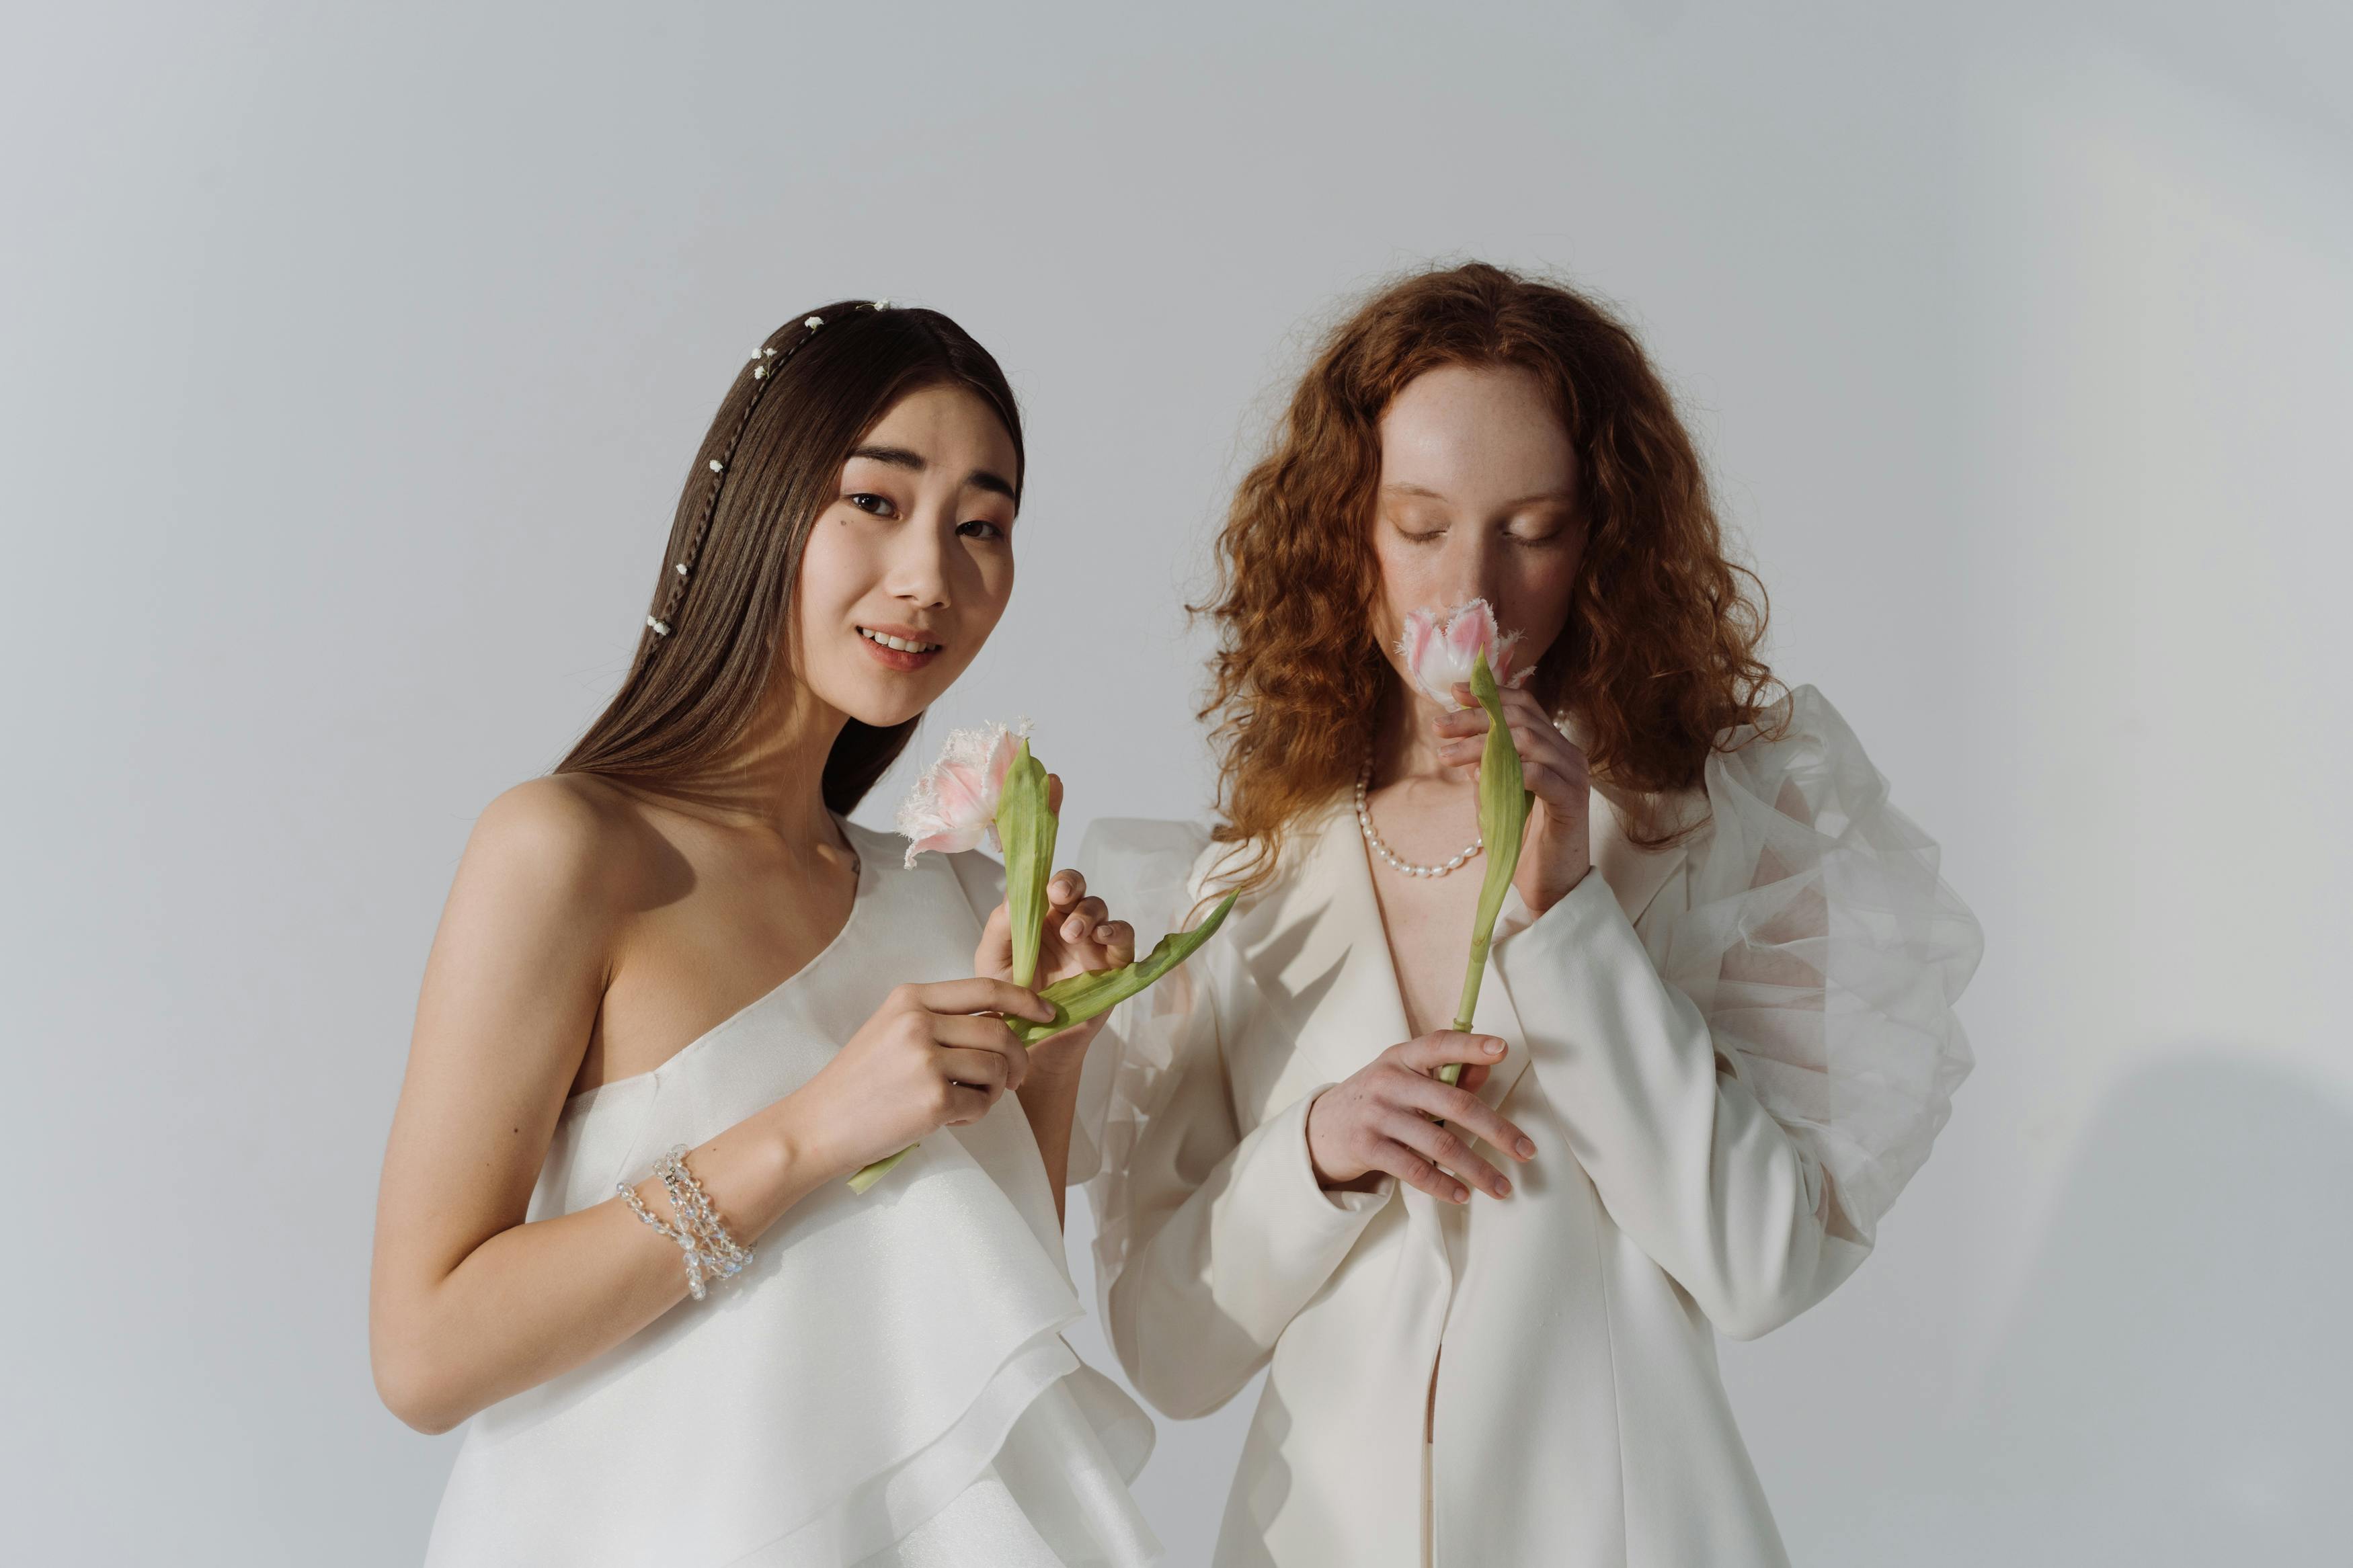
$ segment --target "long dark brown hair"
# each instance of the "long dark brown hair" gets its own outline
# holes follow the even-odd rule
[[[997,361],[953,320],[934,311],[849,300],[825,305],[773,332],[731,385],[697,454],[681,497],[645,628],[621,689],[556,768],[659,785],[695,774],[735,744],[759,707],[786,642],[794,588],[806,542],[818,514],[837,498],[840,471],[859,442],[901,397],[931,385],[956,385],[978,395],[999,416],[1017,450],[1016,500],[1026,464],[1018,405]],[[822,794],[829,809],[847,814],[899,756],[921,715],[883,729],[850,720],[835,742],[823,767]]]
[[[1758,652],[1767,614],[1761,583],[1728,554],[1698,453],[1635,334],[1599,302],[1559,284],[1477,263],[1407,277],[1376,292],[1334,330],[1297,387],[1266,455],[1240,483],[1220,537],[1218,594],[1201,606],[1221,633],[1204,717],[1219,720],[1220,839],[1240,851],[1229,887],[1257,888],[1275,875],[1284,837],[1294,820],[1348,789],[1370,741],[1380,700],[1394,678],[1373,631],[1372,608],[1380,585],[1369,534],[1380,464],[1379,419],[1408,382],[1441,365],[1514,366],[1533,373],[1546,387],[1577,451],[1577,508],[1587,539],[1566,627],[1535,670],[1531,689],[1551,709],[1573,710],[1585,723],[1594,779],[1639,797],[1692,787],[1721,733],[1765,718],[1775,681]],[[1692,825],[1648,807],[1628,830],[1641,844],[1667,843]]]

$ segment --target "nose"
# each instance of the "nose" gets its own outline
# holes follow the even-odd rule
[[[1458,605],[1478,598],[1497,602],[1497,543],[1489,529],[1458,528],[1450,533],[1443,578],[1451,593],[1448,604]]]
[[[919,517],[915,526],[898,529],[888,577],[888,593],[913,607],[927,609],[944,608],[949,602],[948,540],[952,532],[929,517]]]

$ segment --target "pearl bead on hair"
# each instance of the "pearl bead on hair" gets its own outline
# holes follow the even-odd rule
[[[715,479],[706,499],[700,523],[689,542],[685,557],[674,563],[673,570],[681,580],[691,578],[691,565],[714,515],[720,485]],[[783,363],[778,347],[764,344],[749,364],[753,379],[764,380],[769,367],[765,361],[775,358]],[[755,391],[747,401],[733,438],[724,451],[732,457],[735,441],[741,440],[759,395]],[[645,625],[659,637],[668,637],[672,626],[659,614],[648,615]],[[723,480],[727,471],[725,458],[715,458],[706,460],[709,470]],[[814,314],[805,317],[802,324],[811,334],[825,324],[823,317]],[[674,586],[664,602],[664,608],[680,604],[684,584]],[[872,300],[871,307],[878,311],[888,307],[888,299]],[[786,358],[796,345],[788,345],[782,353]]]

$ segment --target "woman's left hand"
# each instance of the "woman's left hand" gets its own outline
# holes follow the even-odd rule
[[[1062,869],[1048,881],[1049,902],[1034,986],[1039,991],[1072,975],[1126,965],[1134,959],[1134,933],[1128,922],[1112,920],[1103,900],[1086,895],[1084,878],[1075,869]],[[1032,1076],[1076,1071],[1089,1046],[1106,1020],[1106,1014],[1040,1041],[1030,1052]],[[1010,921],[1008,907],[1001,902],[990,916],[976,955],[976,973],[987,978],[1011,977]]]
[[[1541,914],[1577,886],[1591,869],[1588,774],[1584,752],[1556,727],[1533,695],[1525,690],[1506,688],[1500,692],[1501,703],[1520,758],[1525,785],[1535,797],[1514,882],[1531,913]],[[1454,695],[1465,707],[1434,720],[1442,761],[1476,773],[1491,722],[1466,684],[1458,684]]]
[[[1076,974],[1124,966],[1134,959],[1134,933],[1129,922],[1112,920],[1103,900],[1087,896],[1085,879],[1076,869],[1065,868],[1050,879],[1046,891],[1049,900],[1034,986],[1039,991]],[[1030,1052],[1032,1076],[1074,1072],[1106,1019],[1101,1016],[1040,1042]],[[1002,901],[990,915],[976,954],[976,973],[987,978],[1011,978],[1010,916]],[[1059,813],[1062,792],[1059,776],[1049,774],[1050,809]]]

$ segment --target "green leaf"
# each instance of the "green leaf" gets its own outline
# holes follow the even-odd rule
[[[1026,987],[1033,981],[1039,962],[1059,821],[1050,807],[1050,786],[1046,768],[1031,754],[1026,739],[1022,740],[1008,768],[997,815],[998,838],[1005,855],[1007,900],[1009,918],[1013,983]]]
[[[1475,660],[1470,684],[1474,697],[1490,719],[1480,769],[1479,820],[1485,847],[1485,874],[1472,925],[1467,972],[1453,1028],[1466,1033],[1472,1026],[1496,920],[1514,875],[1533,798],[1525,787],[1520,759],[1500,701],[1500,691],[1483,654]],[[1449,1085],[1458,1081],[1461,1064],[1449,1064],[1439,1075]]]
[[[1239,895],[1229,893],[1200,923],[1188,931],[1166,934],[1146,955],[1125,966],[1072,976],[1046,988],[1039,995],[1055,1007],[1055,1019],[1045,1024],[1018,1018],[1008,1020],[1016,1037],[1028,1048],[1048,1037],[1096,1016],[1145,990],[1183,963],[1218,930]]]

